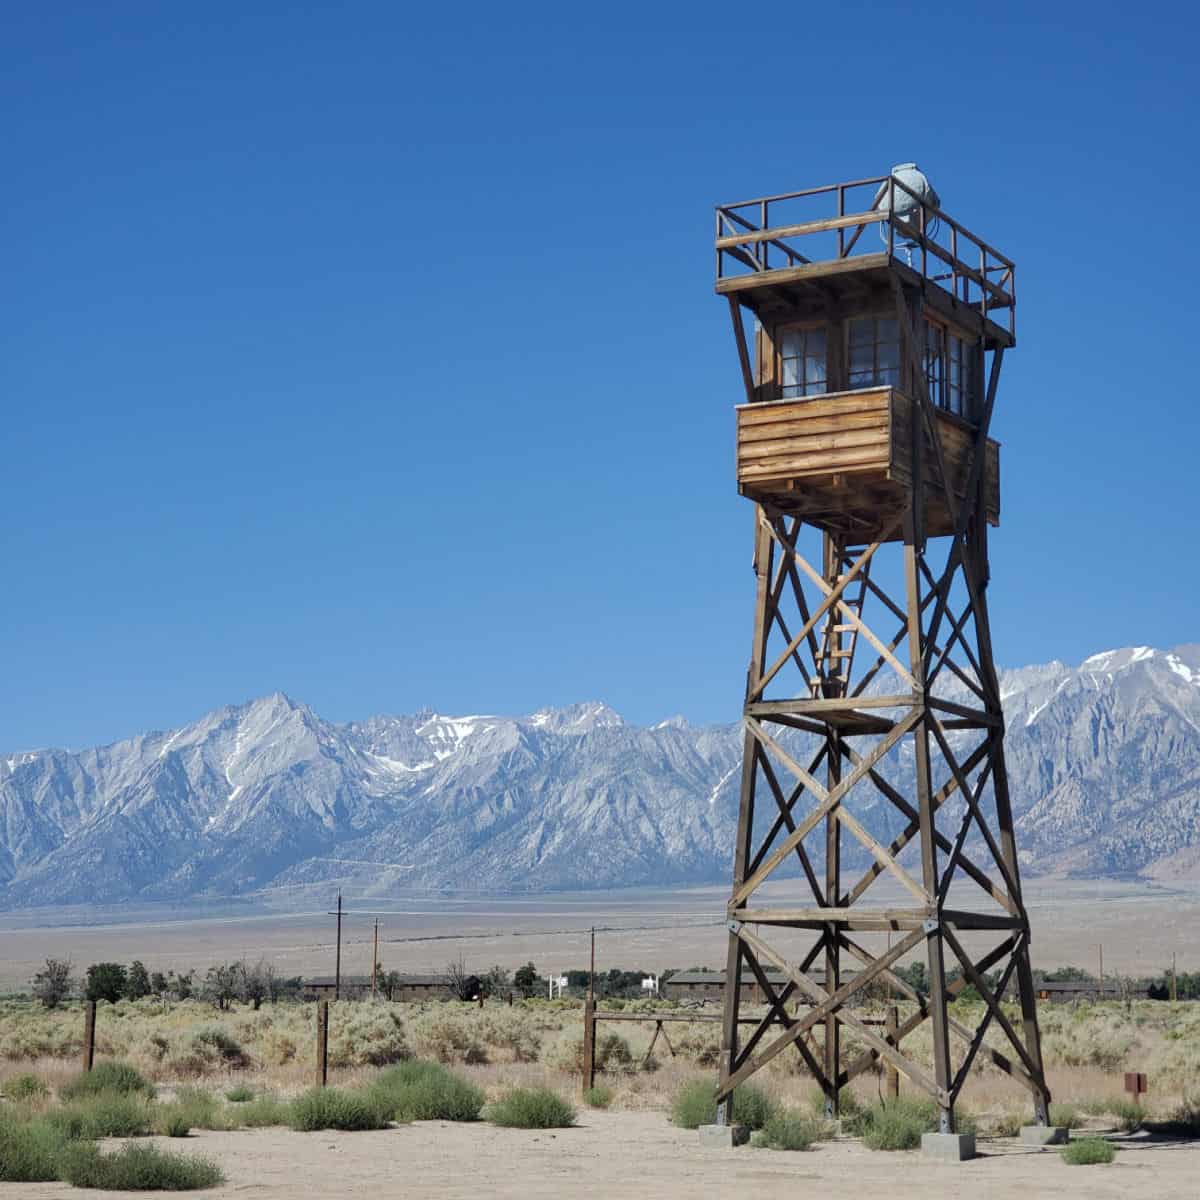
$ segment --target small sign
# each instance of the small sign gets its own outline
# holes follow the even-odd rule
[[[1134,1072],[1126,1072],[1124,1076],[1124,1090],[1136,1097],[1147,1092],[1147,1077],[1144,1073]]]

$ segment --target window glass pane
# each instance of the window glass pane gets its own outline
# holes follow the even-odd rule
[[[780,348],[781,355],[785,357],[799,357],[801,352],[801,331],[794,329],[785,329],[782,333]]]
[[[785,388],[795,386],[801,382],[800,371],[800,360],[795,358],[784,358],[781,363],[782,371],[782,383]]]
[[[859,318],[851,321],[849,327],[849,341],[851,346],[859,345],[872,342],[874,338],[874,318]]]
[[[878,320],[878,340],[882,342],[889,341],[894,342],[898,341],[898,326],[896,318],[882,318]]]
[[[864,375],[869,376],[873,372],[875,363],[873,345],[851,345],[849,368],[851,375]]]

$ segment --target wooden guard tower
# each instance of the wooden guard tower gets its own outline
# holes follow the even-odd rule
[[[911,164],[887,176],[718,207],[716,217],[716,291],[729,302],[746,397],[736,411],[738,489],[755,504],[756,608],[744,711],[745,743],[729,928],[718,1120],[732,1120],[732,1090],[781,1052],[799,1052],[836,1114],[839,1089],[865,1071],[892,1067],[939,1105],[942,1133],[954,1132],[954,1105],[974,1061],[982,1055],[1030,1089],[1038,1125],[1048,1124],[1048,1105],[1029,956],[1030,927],[1022,896],[1003,748],[1004,722],[988,621],[988,527],[999,522],[999,446],[988,437],[1004,352],[1014,344],[1014,264],[942,211],[925,178]],[[895,1030],[865,1019],[863,1001],[891,994],[902,1010]],[[932,1073],[906,1053],[905,1039],[927,1020],[932,1025]],[[927,987],[913,987],[893,969],[915,953],[927,966]],[[743,1012],[742,981],[753,978],[767,1009],[757,1020]],[[983,1007],[953,1003],[968,983],[982,996]]]

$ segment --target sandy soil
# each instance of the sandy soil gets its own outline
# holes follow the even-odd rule
[[[218,1190],[197,1195],[226,1196],[249,1194],[267,1200],[297,1197],[430,1198],[476,1200],[483,1196],[563,1199],[651,1195],[671,1200],[742,1195],[748,1186],[770,1189],[775,1195],[810,1194],[834,1200],[874,1194],[898,1200],[972,1194],[994,1200],[1033,1200],[1038,1197],[1112,1198],[1195,1195],[1200,1171],[1200,1143],[1155,1142],[1140,1134],[1121,1138],[1113,1166],[1069,1167],[1055,1151],[1028,1151],[1008,1141],[980,1142],[980,1157],[961,1165],[926,1162],[918,1153],[872,1153],[851,1140],[828,1144],[800,1154],[742,1148],[735,1151],[701,1150],[695,1133],[673,1128],[659,1112],[588,1112],[575,1129],[535,1132],[429,1122],[376,1133],[297,1133],[280,1130],[204,1133],[170,1146],[206,1153],[220,1162],[230,1182]],[[79,1199],[79,1190],[53,1184],[0,1185],[0,1196]],[[132,1197],[140,1193],[104,1193]]]

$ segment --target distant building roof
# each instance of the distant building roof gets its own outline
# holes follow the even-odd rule
[[[698,985],[724,985],[725,971],[689,970],[676,973],[663,981],[664,986],[675,984]],[[778,968],[765,966],[762,973],[773,982],[787,981],[788,976]],[[815,981],[824,980],[824,970],[817,968],[812,968],[806,973],[807,977]],[[745,970],[742,974],[742,986],[749,986],[756,982],[754,974]],[[852,978],[857,972],[845,971],[841,973],[843,979]]]
[[[446,987],[449,981],[446,976],[433,974],[402,974],[398,976],[400,986],[417,986]],[[332,987],[336,986],[336,977],[332,975],[304,978],[301,986]],[[372,977],[364,975],[342,975],[341,986],[370,987]]]

